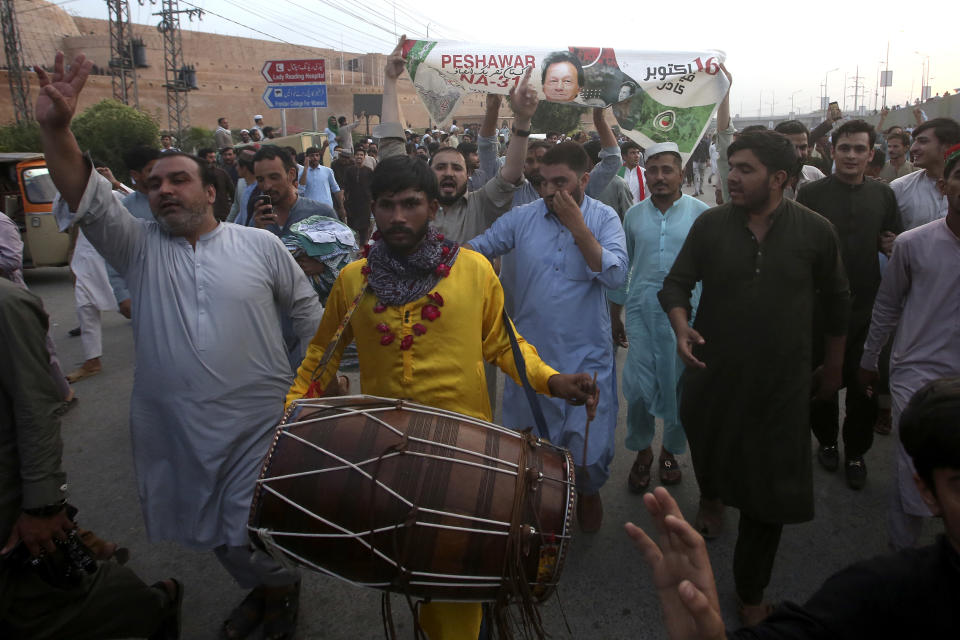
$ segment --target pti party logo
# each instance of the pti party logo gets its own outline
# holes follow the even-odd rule
[[[676,125],[676,113],[672,110],[666,110],[657,115],[654,119],[654,127],[659,130],[664,132],[669,131]]]

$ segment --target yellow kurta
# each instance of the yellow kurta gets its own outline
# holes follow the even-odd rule
[[[321,388],[325,388],[335,375],[344,347],[354,338],[357,344],[362,393],[405,399],[487,420],[492,419],[483,364],[484,360],[494,363],[520,384],[503,318],[503,291],[498,278],[485,258],[474,251],[461,249],[448,277],[442,279],[432,291],[442,295],[441,315],[432,322],[422,317],[422,309],[433,302],[426,296],[402,306],[390,306],[380,313],[373,312],[378,299],[369,290],[345,330],[335,354],[319,377]],[[344,268],[330,293],[322,320],[287,397],[287,404],[303,396],[309,386],[312,374],[347,310],[359,291],[366,277],[360,272],[366,261],[361,259]],[[542,361],[535,348],[518,335],[518,341],[526,363],[528,381],[538,393],[549,395],[547,380],[557,372]],[[396,338],[388,346],[381,345],[382,333],[376,328],[379,323],[385,323]],[[406,336],[414,336],[411,349],[401,350],[401,341]],[[425,335],[415,336],[413,326],[419,323],[427,329]]]
[[[403,306],[390,306],[380,313],[375,312],[376,296],[369,290],[348,325],[334,355],[319,376],[320,388],[325,388],[336,373],[343,350],[352,338],[357,341],[362,393],[403,399],[492,421],[483,361],[493,362],[520,384],[503,318],[503,292],[500,282],[486,258],[471,250],[461,249],[448,277],[442,279],[432,291],[440,294],[445,302],[439,308],[441,315],[433,321],[421,317],[423,306],[435,303],[425,296]],[[345,267],[331,290],[323,317],[287,397],[287,404],[303,396],[308,389],[313,372],[365,279],[361,271],[367,260],[360,260]],[[440,603],[423,604],[419,621],[431,640],[476,640],[481,623],[481,609],[478,603]],[[539,393],[549,395],[547,380],[557,372],[542,361],[535,348],[517,335],[531,386]],[[396,338],[388,346],[381,345],[382,332],[376,328],[384,322]],[[400,344],[404,336],[413,336],[412,348],[401,351]],[[425,334],[416,336],[412,327],[419,323],[427,329]]]

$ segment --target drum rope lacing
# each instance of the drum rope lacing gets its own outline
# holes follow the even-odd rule
[[[541,615],[535,603],[523,566],[524,546],[523,515],[526,509],[533,478],[527,465],[528,454],[539,447],[539,439],[528,430],[521,432],[522,442],[517,463],[518,471],[515,483],[514,499],[510,519],[510,530],[502,575],[508,576],[494,607],[494,618],[500,635],[508,640],[513,639],[512,625],[507,613],[511,599],[516,601],[520,610],[521,626],[525,636],[529,636],[527,630],[531,628],[536,637],[542,639],[546,637]],[[538,516],[534,514],[537,526],[537,533],[541,538],[541,542],[545,542]]]

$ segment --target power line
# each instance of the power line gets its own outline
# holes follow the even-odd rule
[[[22,14],[43,9],[46,9],[54,7],[59,7],[79,0],[63,0],[62,2],[52,3],[38,6],[16,12],[19,14]]]
[[[412,8],[408,11],[407,8],[390,3],[389,6],[396,9],[397,12],[404,14],[416,22],[430,25],[432,27],[438,27],[440,31],[445,32],[450,35],[457,34],[462,38],[464,34],[460,33],[458,29],[455,29],[443,23],[436,21],[432,16],[428,16],[418,12]],[[380,0],[386,3],[387,0]]]
[[[301,30],[292,29],[286,22],[282,22],[274,17],[256,12],[249,8],[236,3],[231,0],[223,0],[224,2],[264,20],[271,22],[299,34],[310,40],[315,40],[327,44],[329,48],[336,50],[342,49],[342,44],[338,45],[334,40],[327,40],[313,33],[309,33]],[[299,24],[299,20],[300,16],[284,16],[289,21]],[[366,44],[357,45],[351,42],[350,44],[351,48],[362,49],[366,49]]]
[[[300,10],[316,15],[327,21],[340,25],[356,32],[367,38],[381,42],[387,45],[392,45],[393,43],[385,39],[375,36],[367,34],[351,26],[324,15],[307,7],[302,6],[290,0],[284,0],[289,4]]]
[[[394,35],[392,29],[386,28],[381,25],[371,21],[353,12],[337,6],[328,0],[318,0],[322,3],[330,7],[373,27],[383,31],[392,37]]]
[[[204,12],[222,19],[233,24],[244,28],[274,40],[308,52],[312,55],[317,55],[317,50],[290,42],[284,39],[233,19],[208,9],[205,9]],[[199,8],[198,5],[192,4],[186,0],[182,0],[184,4],[193,7]],[[306,36],[311,38],[314,36]]]
[[[395,18],[384,14],[378,11],[372,7],[358,0],[354,0],[354,4],[365,10],[369,13],[378,16],[387,22],[388,25],[393,24],[395,29],[399,29],[401,33],[415,33],[421,30],[396,22]],[[393,34],[395,31],[389,31]]]

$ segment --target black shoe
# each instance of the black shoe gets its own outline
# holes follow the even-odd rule
[[[81,327],[78,326],[68,331],[68,335],[71,337],[77,337],[81,335]]]
[[[825,446],[821,445],[818,450],[817,457],[821,465],[827,470],[831,472],[837,471],[839,466],[839,454],[837,445],[833,445]]]
[[[864,460],[862,456],[847,458],[845,468],[846,480],[851,489],[860,490],[864,488],[866,482],[867,470]]]

